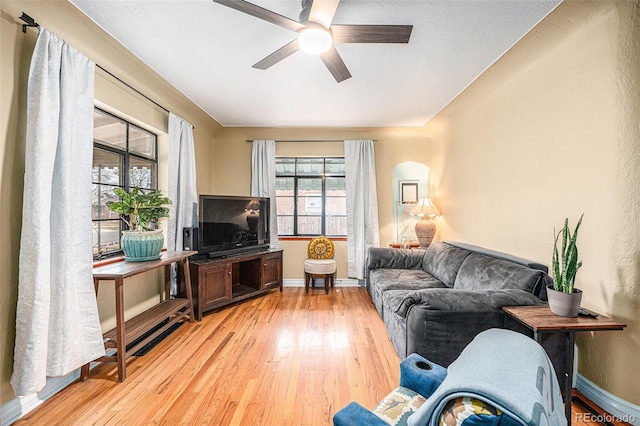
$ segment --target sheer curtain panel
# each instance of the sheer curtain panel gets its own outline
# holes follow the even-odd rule
[[[344,144],[345,158],[345,174],[347,218],[347,238],[348,276],[360,280],[365,278],[366,257],[369,247],[379,247],[379,235],[378,212],[374,146],[373,140],[345,140]]]
[[[251,196],[256,197],[266,197],[270,198],[269,226],[270,232],[270,246],[273,250],[279,248],[276,197],[276,172],[275,168],[276,144],[275,140],[254,140],[252,146],[252,169]]]
[[[22,227],[19,261],[19,274],[14,365],[11,383],[18,397],[40,391],[46,385],[46,376],[62,376],[103,355],[104,348],[92,278],[92,227],[91,216],[94,85],[94,64],[57,36],[42,27],[32,57],[28,81],[26,149]]]
[[[196,177],[195,154],[193,134],[193,126],[173,113],[169,113],[169,121],[168,126],[169,134],[168,197],[174,202],[170,207],[170,215],[167,228],[167,250],[172,251],[183,249],[183,227],[197,227],[197,210],[198,196],[196,186]],[[172,270],[172,294],[176,294],[176,271],[174,266]]]

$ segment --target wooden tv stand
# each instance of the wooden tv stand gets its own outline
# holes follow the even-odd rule
[[[282,258],[282,250],[269,250],[228,256],[223,258],[193,258],[190,262],[191,281],[194,307],[196,319],[200,321],[204,312],[221,307],[265,293],[278,287],[282,292],[283,279]],[[182,287],[181,292],[186,293]]]

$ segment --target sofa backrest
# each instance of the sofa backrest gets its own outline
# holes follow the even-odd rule
[[[540,263],[515,256],[505,253],[477,246],[465,243],[450,241],[444,241],[444,243],[476,253],[483,254],[498,259],[506,260],[518,264],[534,269],[540,270],[548,274],[548,267],[545,265]]]
[[[455,289],[471,290],[489,290],[512,289],[520,289],[539,296],[545,285],[545,278],[546,274],[542,271],[505,260],[495,258],[482,254],[476,253],[472,253],[466,257],[457,274],[454,286]]]
[[[451,241],[433,242],[426,251],[423,260],[422,269],[434,276],[449,287],[474,290],[489,289],[505,289],[512,288],[525,290],[535,295],[541,299],[546,301],[546,286],[553,284],[552,280],[547,274],[548,269],[546,265],[501,252],[469,244]]]
[[[422,269],[430,274],[442,282],[448,287],[453,287],[459,269],[465,259],[470,253],[468,250],[462,249],[445,242],[433,242],[427,249],[424,256],[422,264]]]

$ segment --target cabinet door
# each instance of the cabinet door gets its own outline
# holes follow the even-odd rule
[[[230,263],[220,263],[222,264],[210,265],[201,268],[199,279],[200,289],[202,293],[202,308],[207,308],[218,303],[230,300],[232,296],[232,271]]]
[[[283,274],[282,273],[282,252],[265,254],[263,257],[262,278],[262,288],[282,287]]]

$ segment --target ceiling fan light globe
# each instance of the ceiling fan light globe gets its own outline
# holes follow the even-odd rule
[[[332,37],[328,30],[321,28],[312,27],[314,28],[306,28],[301,31],[298,36],[298,42],[301,49],[306,52],[312,54],[321,54],[329,50],[332,46]]]

